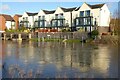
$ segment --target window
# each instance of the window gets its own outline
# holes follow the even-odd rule
[[[38,19],[39,21],[41,18],[41,16],[39,16]]]
[[[78,20],[77,18],[76,21],[76,25],[79,25]]]
[[[28,21],[28,17],[24,17],[23,20],[24,21]]]
[[[26,17],[26,21],[28,21],[28,17]]]
[[[35,27],[38,27],[38,22],[35,22]]]
[[[90,16],[90,10],[86,10],[85,12],[85,16]]]
[[[45,16],[42,16],[42,20],[45,20]]]
[[[58,14],[55,14],[55,19],[58,19]]]
[[[80,11],[80,17],[83,17],[84,15],[84,11]]]
[[[94,25],[97,25],[97,19],[95,17]]]
[[[63,15],[63,13],[61,13],[60,16],[60,18],[64,18]]]

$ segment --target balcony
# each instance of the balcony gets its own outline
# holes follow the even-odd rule
[[[29,22],[30,21],[25,20],[24,21],[20,21],[20,26],[28,27],[30,26],[28,26]]]
[[[93,26],[93,20],[92,22],[93,16],[83,16],[81,17],[76,17],[74,21],[76,27],[77,26]]]
[[[66,25],[65,24],[65,20],[64,16],[60,15],[56,16],[54,17],[56,18],[51,19],[51,26],[54,27],[65,27]]]
[[[65,27],[66,26],[65,23],[65,19],[61,18],[62,19],[58,18],[60,19],[52,19],[51,22],[51,26],[54,27]]]

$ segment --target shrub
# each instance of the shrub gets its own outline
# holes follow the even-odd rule
[[[64,29],[64,28],[60,31],[65,32],[70,32],[70,29],[68,28]]]
[[[90,33],[88,33],[88,37],[89,36],[94,39],[95,37],[99,35],[99,34],[98,30],[94,30]]]
[[[93,30],[91,33],[92,36],[97,36],[99,34],[98,30]]]

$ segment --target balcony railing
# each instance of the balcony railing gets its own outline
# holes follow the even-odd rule
[[[93,19],[92,21],[93,17],[94,16],[85,16],[87,17],[83,16],[85,17],[76,17],[74,21],[76,27],[77,26],[92,26],[93,24]]]

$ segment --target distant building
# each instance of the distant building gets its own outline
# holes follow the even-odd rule
[[[23,16],[21,15],[15,14],[13,18],[15,22],[15,29],[18,29],[19,27],[19,18]]]
[[[0,31],[4,31],[6,29],[15,29],[15,22],[13,18],[9,15],[5,14],[0,14]]]

